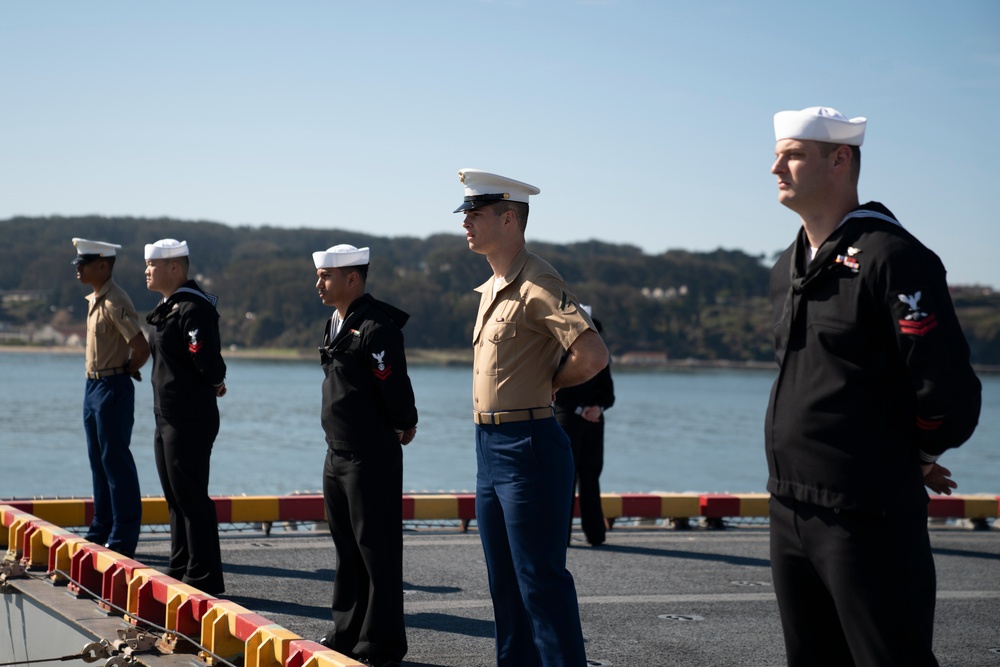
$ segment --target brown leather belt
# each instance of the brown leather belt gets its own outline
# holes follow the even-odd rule
[[[545,407],[506,411],[486,411],[478,412],[474,411],[474,422],[481,425],[489,424],[496,425],[504,423],[510,423],[526,421],[534,419],[542,419],[554,416],[554,409],[550,406]]]
[[[127,373],[127,366],[121,366],[123,367],[105,369],[86,373],[86,377],[89,379],[100,379]]]

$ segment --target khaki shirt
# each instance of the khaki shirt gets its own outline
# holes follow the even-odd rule
[[[124,367],[128,362],[132,353],[127,343],[140,332],[137,313],[128,295],[110,278],[96,294],[92,293],[87,296],[89,307],[87,319],[86,373]]]
[[[579,307],[575,297],[557,272],[550,264],[523,248],[515,258],[495,293],[493,276],[475,290],[482,294],[473,336],[474,350],[473,399],[475,412],[506,411],[549,406],[552,401],[552,380],[564,351],[570,347],[579,335],[588,329],[596,330],[589,316]]]

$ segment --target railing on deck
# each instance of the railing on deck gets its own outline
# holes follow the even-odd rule
[[[155,628],[162,632],[167,645],[183,652],[186,637],[200,645],[200,657],[209,664],[242,660],[244,667],[362,667],[357,661],[300,637],[257,614],[230,601],[210,596],[136,561],[85,540],[66,528],[88,526],[93,516],[92,499],[70,499],[1,501],[0,508],[0,547],[6,548],[6,557],[0,564],[0,586],[16,586],[17,577],[33,576],[67,588],[80,597],[91,597],[109,614],[121,614],[126,623],[138,628]],[[606,517],[612,521],[623,519],[686,521],[695,516],[710,523],[737,517],[767,518],[768,494],[649,494],[603,494],[602,504]],[[326,522],[321,494],[284,496],[253,496],[214,498],[220,523]],[[403,513],[405,521],[457,521],[464,531],[475,518],[475,494],[415,494],[403,496]],[[929,508],[930,517],[970,519],[981,524],[1000,515],[1000,496],[991,495],[932,496]],[[143,524],[168,524],[169,514],[163,498],[143,498]]]

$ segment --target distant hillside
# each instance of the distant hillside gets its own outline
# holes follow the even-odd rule
[[[312,349],[319,343],[324,319],[330,314],[317,298],[311,253],[341,242],[371,247],[373,259],[367,284],[372,294],[412,314],[404,331],[408,347],[439,349],[469,348],[479,296],[472,290],[489,276],[489,267],[484,258],[469,251],[462,235],[435,235],[428,238],[389,238],[338,230],[232,227],[217,223],[154,219],[86,217],[52,218],[14,218],[0,221],[0,293],[34,294],[38,299],[5,298],[0,306],[0,325],[48,324],[69,329],[83,322],[86,289],[74,279],[72,236],[109,241],[124,245],[115,268],[115,279],[129,292],[142,315],[154,306],[159,296],[145,290],[142,253],[144,244],[163,238],[187,240],[192,249],[192,273],[207,290],[218,295],[224,345]],[[650,256],[633,246],[591,242],[562,245],[530,243],[528,247],[555,265],[582,302],[592,304],[613,354],[648,353],[656,358],[751,361],[772,361],[767,295],[769,266],[765,259],[734,250],[695,253],[676,250]],[[983,288],[952,288],[977,363],[1000,364],[1000,295]]]

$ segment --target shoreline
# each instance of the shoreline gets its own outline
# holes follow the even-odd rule
[[[775,362],[728,360],[679,359],[631,361],[626,354],[611,357],[618,370],[699,370],[703,369],[732,370],[777,370]],[[408,365],[466,366],[471,367],[473,363],[472,349],[435,349],[413,348],[406,351]],[[257,360],[280,361],[309,361],[314,359],[315,351],[283,348],[231,349],[223,350],[224,357]],[[44,353],[82,356],[85,351],[83,347],[62,346],[0,345],[0,352],[35,354]],[[1000,365],[981,365],[973,364],[976,374],[1000,374]]]

